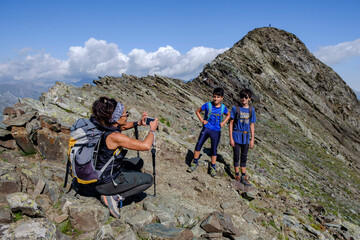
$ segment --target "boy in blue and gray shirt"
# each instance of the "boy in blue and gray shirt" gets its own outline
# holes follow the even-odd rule
[[[221,103],[224,97],[224,90],[221,88],[215,88],[213,92],[213,101],[204,104],[196,110],[196,114],[199,119],[203,125],[203,128],[201,132],[197,143],[195,148],[194,155],[194,159],[191,164],[191,166],[186,170],[189,172],[193,172],[197,168],[198,164],[198,160],[200,156],[200,151],[202,147],[206,140],[210,137],[211,139],[211,156],[210,175],[215,178],[216,174],[216,166],[215,168],[217,157],[217,147],[220,140],[221,133],[221,129],[226,123],[230,119],[230,114],[228,110],[225,105]],[[203,119],[200,112],[205,111],[205,115]],[[227,116],[223,119],[224,114]]]
[[[256,121],[255,109],[249,105],[252,96],[252,92],[248,89],[245,89],[240,92],[240,106],[233,106],[231,112],[229,131],[230,140],[230,144],[233,148],[233,157],[235,172],[235,179],[240,182],[246,186],[251,186],[246,176],[246,167],[247,155],[249,147],[253,149],[254,143],[254,124]],[[241,177],[239,171],[239,161],[240,159]],[[241,151],[241,161],[240,158],[240,149]]]

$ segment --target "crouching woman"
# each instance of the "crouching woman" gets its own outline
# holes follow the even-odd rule
[[[101,177],[95,186],[96,191],[101,195],[100,198],[103,203],[108,206],[111,214],[116,218],[120,218],[118,205],[123,199],[142,192],[150,187],[153,183],[153,179],[151,175],[140,171],[140,169],[143,165],[143,161],[139,158],[136,162],[127,162],[125,158],[126,149],[142,151],[146,151],[151,149],[155,136],[155,131],[158,126],[158,118],[149,123],[150,130],[144,140],[138,140],[127,136],[121,132],[132,128],[137,125],[146,125],[147,112],[143,113],[141,120],[133,122],[127,122],[127,118],[129,114],[123,104],[112,98],[101,97],[93,103],[92,110],[92,115],[90,119],[100,130],[104,131],[100,144],[96,169],[102,169],[107,162],[114,154],[117,156],[115,161],[107,166]]]

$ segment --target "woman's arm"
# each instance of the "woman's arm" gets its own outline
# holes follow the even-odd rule
[[[134,127],[134,123],[137,122],[137,125],[146,125],[146,119],[148,116],[149,115],[145,112],[144,112],[141,119],[139,121],[127,122],[124,124],[120,126],[121,131],[127,130],[132,128]]]
[[[119,147],[124,147],[124,148],[132,150],[145,151],[150,149],[152,145],[154,138],[154,133],[156,130],[158,126],[158,119],[156,118],[155,120],[150,123],[150,131],[143,141],[131,138],[121,133],[117,132],[112,133],[107,137],[106,142],[108,148],[111,149],[115,149]]]
[[[229,125],[229,132],[230,144],[233,148],[235,145],[235,143],[233,137],[233,127],[234,121],[235,120],[231,119]]]
[[[254,142],[255,138],[254,133],[255,129],[254,131],[254,123],[252,123],[251,122],[250,127],[251,138],[249,147],[252,148],[254,147]]]

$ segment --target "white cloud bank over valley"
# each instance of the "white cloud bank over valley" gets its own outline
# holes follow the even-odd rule
[[[227,50],[229,48],[217,49],[202,47],[195,47],[183,55],[171,46],[161,47],[156,52],[147,52],[142,49],[133,49],[130,53],[126,54],[122,53],[116,44],[91,38],[85,42],[84,46],[74,46],[69,48],[68,56],[67,60],[56,59],[49,54],[44,52],[32,53],[29,48],[25,48],[19,52],[19,58],[0,64],[0,83],[7,83],[17,81],[28,81],[35,82],[39,84],[50,84],[55,81],[74,82],[84,79],[95,79],[99,76],[109,75],[112,76],[119,76],[123,73],[139,76],[153,75],[154,74],[188,80],[197,76],[202,70],[203,65],[210,62],[219,54]]]
[[[323,62],[331,67],[346,81],[349,86],[355,90],[360,91],[360,39],[355,39],[357,40],[340,43],[336,45],[330,46],[325,46],[318,48],[320,49],[313,54]]]
[[[345,60],[347,60],[353,57],[360,56],[360,39],[357,39],[357,40],[346,42],[341,43],[333,46],[328,46],[320,47],[319,50],[314,53],[317,58],[318,58],[325,63],[331,65],[337,64]]]

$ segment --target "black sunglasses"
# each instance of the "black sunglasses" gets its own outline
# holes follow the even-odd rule
[[[241,94],[240,96],[241,100],[243,98],[251,98],[249,96],[245,94]]]
[[[124,114],[120,117],[128,117],[131,113],[127,111],[126,110],[125,114]]]

